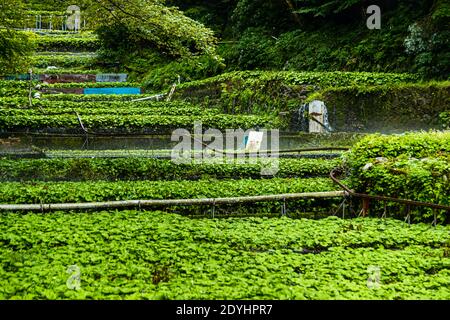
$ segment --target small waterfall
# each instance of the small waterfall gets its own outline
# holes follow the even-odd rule
[[[332,132],[328,117],[328,112],[324,102],[317,100],[313,101],[302,105],[298,110],[298,122],[300,131],[321,133],[322,132]]]
[[[309,132],[309,122],[308,118],[309,108],[308,104],[303,104],[298,110],[298,118],[297,123],[298,121],[298,127],[299,131]]]

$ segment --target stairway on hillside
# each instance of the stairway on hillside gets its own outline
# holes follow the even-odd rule
[[[0,131],[5,132],[84,134],[88,131],[93,134],[115,135],[120,134],[134,135],[147,134],[170,135],[175,129],[185,129],[191,132],[196,122],[202,122],[204,130],[211,128],[222,130],[237,128],[243,129],[275,127],[278,123],[276,116],[266,115],[228,114],[219,106],[206,106],[199,103],[195,105],[176,98],[169,102],[175,88],[168,88],[167,92],[156,94],[145,94],[138,84],[129,82],[126,74],[114,74],[104,73],[96,64],[96,53],[99,43],[92,33],[74,33],[54,32],[52,33],[36,33],[35,41],[38,48],[33,58],[33,80],[38,80],[33,87],[31,104],[28,98],[29,81],[18,81],[7,86],[17,86],[20,90],[20,99],[16,101],[4,101],[4,105],[11,106],[16,105],[17,109],[5,111],[8,115],[0,125]],[[10,76],[10,80],[26,80],[30,75]],[[32,104],[34,108],[28,108]]]

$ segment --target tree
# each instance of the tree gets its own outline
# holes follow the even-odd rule
[[[199,21],[213,30],[222,37],[226,37],[229,27],[229,21],[238,0],[216,0],[212,1],[198,0],[167,0],[168,4],[179,7],[187,16],[197,21]]]
[[[114,39],[110,39],[107,34],[114,34],[116,39],[119,34],[123,35],[118,42],[125,45],[128,49],[135,50],[142,48],[153,48],[171,57],[181,57],[204,54],[215,55],[215,49],[216,39],[212,31],[200,23],[185,16],[178,8],[166,6],[164,0],[86,0],[85,4],[88,16],[94,17],[90,20],[95,21],[95,27],[99,32],[100,40],[104,40],[105,45],[114,45]]]
[[[239,0],[233,11],[232,18],[234,33],[239,36],[249,28],[261,28],[271,33],[271,35],[277,35],[292,28],[293,22],[296,23],[293,19],[297,15],[293,15],[291,9],[287,4],[285,0],[270,1],[264,0]]]
[[[300,14],[308,14],[312,15],[316,17],[320,16],[324,17],[332,14],[336,14],[346,10],[358,4],[362,4],[367,1],[361,0],[295,0],[299,9],[296,11]]]
[[[23,33],[15,31],[14,28],[17,27],[24,16],[23,4],[21,0],[0,0],[0,74],[16,73],[14,72],[24,71],[28,64],[28,57],[32,50],[27,36]]]

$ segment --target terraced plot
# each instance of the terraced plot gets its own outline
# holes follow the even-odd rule
[[[359,191],[405,197],[411,194],[448,204],[449,179],[447,135],[429,134],[382,138],[370,136],[357,143],[352,152],[294,151],[284,152],[280,158],[258,159],[227,157],[218,163],[206,162],[195,151],[187,153],[194,159],[182,164],[172,162],[170,144],[154,149],[147,145],[117,149],[96,148],[89,145],[93,138],[118,139],[119,135],[133,138],[138,134],[170,135],[174,129],[183,128],[192,131],[195,122],[201,121],[204,129],[287,129],[293,120],[282,114],[298,107],[299,101],[278,101],[278,93],[300,87],[308,94],[323,87],[362,85],[379,86],[418,81],[413,74],[318,72],[235,72],[178,86],[170,102],[166,92],[135,95],[85,94],[84,88],[142,87],[131,78],[124,82],[96,82],[95,73],[107,72],[94,56],[99,42],[91,33],[72,34],[53,32],[34,36],[38,51],[33,58],[34,74],[44,74],[56,84],[39,81],[0,81],[0,204],[32,204],[101,202],[130,200],[193,199],[279,195],[289,193],[341,191],[329,177],[330,170],[342,166],[349,171],[346,182]],[[450,299],[450,230],[448,225],[431,226],[432,212],[419,209],[413,212],[413,220],[428,222],[409,225],[398,220],[377,218],[380,204],[372,205],[371,218],[341,219],[336,216],[356,217],[359,213],[348,210],[358,208],[359,200],[336,196],[328,198],[267,200],[256,203],[235,203],[189,206],[180,204],[148,210],[84,210],[57,212],[0,212],[0,299]],[[322,135],[306,134],[302,146],[351,146],[361,139],[363,134],[340,137],[338,133]],[[85,140],[80,148],[52,144],[35,146],[37,139],[53,139],[53,135]],[[86,82],[58,82],[66,74],[75,74]],[[276,99],[254,95],[254,90],[274,92]],[[404,218],[398,207],[389,206],[389,216]],[[278,169],[272,174],[263,174],[263,169],[275,163]],[[78,272],[81,280],[73,287],[72,276]],[[225,149],[222,153],[242,153],[242,149]],[[439,212],[439,222],[445,222],[447,212]],[[24,134],[29,143],[21,145]],[[404,159],[405,155],[422,159]]]
[[[35,214],[0,214],[0,254],[2,265],[0,272],[0,298],[5,299],[321,299],[450,299],[450,261],[450,228],[441,226],[435,228],[422,224],[410,226],[400,221],[371,219],[342,220],[336,217],[320,220],[270,218],[191,219],[164,212],[105,211],[93,214],[61,212],[43,215]],[[69,290],[66,283],[78,270],[80,277],[79,290]]]

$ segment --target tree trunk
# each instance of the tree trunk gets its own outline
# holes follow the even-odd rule
[[[285,3],[288,7],[291,12],[291,14],[295,21],[301,26],[302,24],[302,22],[299,16],[295,11],[295,8],[291,0],[284,0]]]

